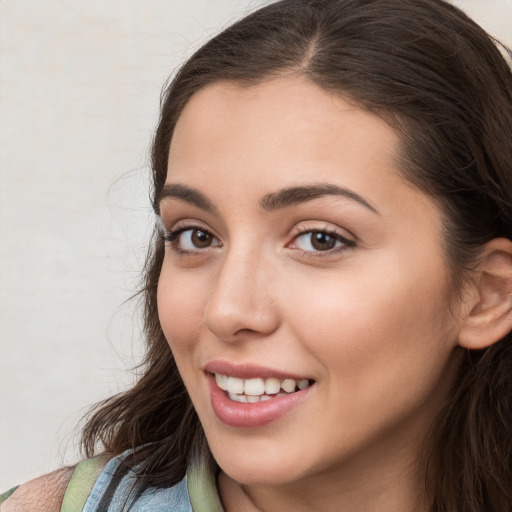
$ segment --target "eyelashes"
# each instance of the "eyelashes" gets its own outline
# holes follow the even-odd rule
[[[294,234],[292,243],[287,245],[298,249],[309,255],[315,255],[323,253],[330,254],[339,252],[355,246],[355,242],[345,237],[335,230],[327,227],[323,229],[305,229],[298,228],[297,232]]]
[[[294,249],[306,256],[320,257],[327,256],[355,247],[356,243],[344,236],[336,230],[328,227],[321,229],[310,228],[298,226],[291,234],[291,241],[286,244],[287,248]],[[204,254],[223,245],[217,236],[201,225],[188,224],[184,225],[178,225],[172,230],[163,232],[163,239],[172,251],[179,255],[195,255]]]

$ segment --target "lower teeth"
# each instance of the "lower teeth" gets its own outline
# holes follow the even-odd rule
[[[239,394],[229,393],[228,391],[228,397],[232,400],[237,402],[248,403],[253,403],[267,401],[273,398],[282,396],[286,396],[293,393],[281,392],[275,395],[258,395],[254,396],[250,395]]]

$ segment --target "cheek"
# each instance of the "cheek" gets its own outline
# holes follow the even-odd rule
[[[176,358],[179,358],[181,354],[190,350],[196,341],[201,328],[204,312],[204,305],[207,299],[204,290],[204,281],[190,276],[183,276],[181,272],[170,273],[166,267],[164,263],[159,280],[157,294],[158,313],[163,332]]]
[[[295,302],[294,335],[321,366],[322,377],[319,384],[324,398],[319,414],[325,431],[325,438],[332,439],[331,448],[335,451],[337,446],[345,446],[348,438],[354,447],[385,434],[393,436],[399,425],[414,425],[412,432],[424,432],[439,409],[445,401],[456,372],[452,336],[446,322],[440,321],[439,289],[431,280],[421,287],[411,280],[400,285],[397,279],[387,282],[381,276],[378,290],[374,283],[369,294],[366,287],[347,279],[334,288],[323,288],[322,294],[313,294],[309,301]],[[314,312],[310,304],[315,304]]]
[[[372,272],[367,265],[363,274],[353,268],[338,280],[329,276],[317,283],[304,283],[308,294],[293,293],[293,318],[289,321],[294,333],[321,364],[332,389],[343,394],[377,402],[384,396],[400,393],[404,386],[413,394],[426,392],[439,379],[456,343],[446,295],[442,267],[434,269],[405,268],[388,264],[383,267],[388,269],[385,275],[379,271]]]

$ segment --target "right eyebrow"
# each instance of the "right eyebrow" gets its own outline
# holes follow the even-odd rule
[[[317,183],[291,187],[283,189],[267,194],[260,202],[262,208],[268,211],[272,211],[307,202],[325,196],[341,196],[354,201],[365,207],[374,213],[379,213],[375,207],[366,199],[352,190],[329,183]]]
[[[191,204],[211,213],[215,213],[217,210],[216,206],[204,195],[198,191],[181,184],[165,184],[161,191],[156,196],[154,204],[155,214],[160,215],[160,205],[163,200],[167,198],[171,198],[183,201]]]

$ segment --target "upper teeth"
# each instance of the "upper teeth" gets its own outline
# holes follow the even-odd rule
[[[270,395],[278,394],[282,390],[288,393],[294,392],[296,388],[303,389],[309,385],[308,379],[298,380],[289,378],[281,380],[274,378],[269,378],[265,379],[261,378],[243,379],[220,374],[215,374],[215,378],[218,386],[229,393],[234,394],[243,394],[251,396]]]

